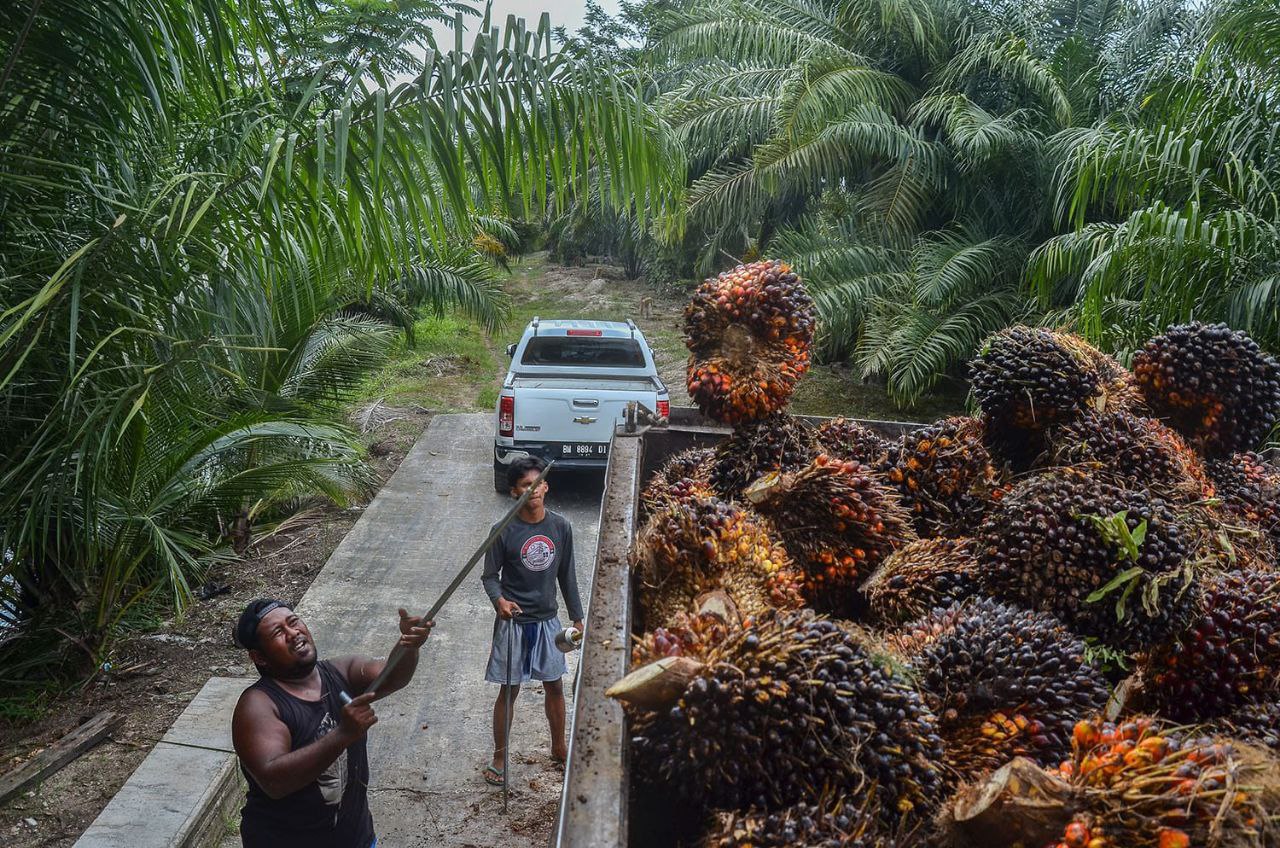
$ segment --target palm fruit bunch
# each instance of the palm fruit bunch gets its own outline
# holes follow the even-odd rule
[[[752,484],[743,494],[756,510],[770,520],[790,557],[804,574],[803,593],[808,603],[820,612],[849,614],[857,601],[858,587],[884,557],[914,538],[909,517],[893,492],[881,483],[868,467],[853,461],[840,461],[822,454],[800,471],[778,475],[775,471]]]
[[[982,585],[979,561],[974,557],[975,543],[970,538],[924,538],[907,544],[888,556],[862,586],[870,615],[877,622],[898,624],[920,618],[937,608],[945,609],[955,603],[969,599],[981,591]]]
[[[1134,374],[1150,408],[1207,457],[1220,458],[1256,448],[1271,429],[1280,411],[1280,363],[1266,354],[1246,334],[1221,324],[1209,325],[1197,322],[1173,326],[1147,343],[1134,357]]]
[[[917,531],[924,536],[949,536],[966,535],[974,530],[990,504],[1001,492],[997,473],[984,442],[984,424],[977,418],[953,417],[904,435],[891,446],[880,466],[881,471],[902,497],[902,502],[910,511]]]
[[[1052,423],[1074,418],[1100,394],[1100,379],[1096,365],[1079,352],[1063,344],[1052,331],[1024,326],[1015,326],[989,336],[978,356],[969,364],[974,397],[982,411],[1001,426],[1032,430],[1039,430]]]
[[[1152,650],[1145,663],[1145,694],[1160,714],[1179,721],[1196,721],[1230,717],[1240,706],[1276,697],[1280,687],[1280,574],[1252,571],[1219,573],[1202,582],[1196,617],[1174,638]]]
[[[1251,703],[1236,709],[1230,717],[1214,724],[1233,737],[1262,746],[1280,755],[1280,695],[1275,695],[1270,699]]]
[[[750,811],[742,813],[721,813],[701,844],[701,848],[881,848],[887,844],[879,833],[881,829],[874,815],[867,810],[865,804],[859,807],[842,800],[829,803],[802,803],[771,813]]]
[[[1260,846],[1274,844],[1274,826],[1255,782],[1262,770],[1255,759],[1231,740],[1189,736],[1161,728],[1150,718],[1138,717],[1118,725],[1090,720],[1080,720],[1073,732],[1073,755],[1053,773],[1070,785],[1074,814],[1054,848],[1189,848],[1193,846]]]
[[[1074,334],[1061,331],[1051,331],[1056,341],[1079,358],[1087,362],[1098,371],[1101,392],[1092,405],[1101,412],[1124,410],[1137,413],[1145,408],[1145,400],[1133,374],[1114,357],[1101,351],[1079,336]]]
[[[968,779],[1022,754],[1045,765],[1058,764],[1070,751],[1071,733],[1078,716],[1094,714],[1105,706],[1109,691],[1102,674],[1085,661],[1085,643],[1050,615],[1022,610],[985,598],[937,611],[907,627],[898,644],[907,649],[906,660],[914,672],[928,704],[939,717],[942,736],[948,748],[948,765]]]
[[[671,799],[687,799],[707,810],[779,811],[797,803],[811,803],[830,794],[868,790],[880,820],[891,828],[925,820],[940,802],[943,779],[939,765],[943,752],[934,716],[888,659],[875,655],[855,630],[809,611],[780,612],[736,630],[699,660],[674,656],[634,670],[605,693],[624,702],[631,716],[633,763],[655,785],[664,786]]]
[[[987,564],[983,580],[992,596],[1055,615],[1078,632],[1121,650],[1142,650],[1173,631],[1188,608],[1190,580],[1188,554],[1182,531],[1167,505],[1142,491],[1117,487],[1079,469],[1061,468],[1025,478],[997,503],[978,532],[979,556]]]
[[[1180,502],[1195,502],[1214,497],[1214,487],[1202,460],[1175,431],[1158,421],[1122,409],[1099,413],[1087,412],[1080,417],[1053,429],[1050,439],[1054,461],[1063,465],[1092,465],[1129,486],[1159,492],[1165,499]]]
[[[746,487],[770,472],[792,472],[807,466],[819,453],[818,443],[812,426],[782,411],[757,421],[738,425],[730,436],[717,446],[711,467],[710,478],[714,490],[723,498],[739,498]]]
[[[782,409],[789,401],[796,384],[809,367],[809,351],[815,332],[815,308],[800,280],[785,262],[763,260],[738,266],[704,282],[694,293],[684,312],[685,341],[690,353],[687,375],[688,394],[706,415],[728,424],[757,420]]]
[[[731,629],[741,624],[737,621],[729,622],[721,615],[709,612],[687,613],[681,612],[665,627],[659,627],[638,637],[633,641],[631,662],[633,666],[639,666],[667,657],[688,656],[695,657],[704,656],[712,646],[726,638]]]
[[[686,450],[671,457],[650,477],[641,494],[641,504],[645,515],[651,515],[672,500],[679,501],[694,495],[705,495],[712,494],[710,483],[711,462],[714,455],[712,448]]]
[[[774,540],[762,520],[735,505],[712,496],[694,496],[655,511],[639,535],[633,568],[637,578],[637,596],[646,626],[651,629],[671,623],[705,594],[722,588],[743,617],[757,616],[773,607],[793,608],[802,605],[798,578],[784,548]]]
[[[815,433],[819,450],[828,455],[844,460],[852,460],[873,467],[879,466],[890,448],[890,442],[872,429],[845,418],[833,418],[816,427]]]
[[[1225,458],[1208,463],[1208,470],[1224,509],[1255,526],[1268,535],[1273,542],[1280,543],[1280,472],[1254,452],[1237,452]]]

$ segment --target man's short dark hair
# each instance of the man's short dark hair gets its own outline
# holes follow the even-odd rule
[[[518,482],[532,470],[540,474],[547,464],[540,458],[533,456],[525,456],[515,460],[508,466],[507,473],[508,489],[514,489]]]
[[[238,647],[248,650],[258,648],[258,626],[264,617],[277,608],[292,608],[286,602],[274,599],[261,598],[249,602],[239,618],[233,630],[233,640]]]

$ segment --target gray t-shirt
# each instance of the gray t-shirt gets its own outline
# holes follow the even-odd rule
[[[481,580],[490,599],[495,605],[499,597],[516,602],[523,612],[515,618],[519,622],[545,621],[558,616],[556,589],[557,581],[564,598],[571,621],[582,621],[583,613],[576,578],[571,525],[563,516],[548,510],[542,521],[536,524],[526,523],[518,516],[513,519],[486,553],[485,565]]]

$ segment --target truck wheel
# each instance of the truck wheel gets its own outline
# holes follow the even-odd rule
[[[507,468],[495,460],[493,468],[494,480],[494,489],[499,494],[509,494],[509,487],[507,484]]]

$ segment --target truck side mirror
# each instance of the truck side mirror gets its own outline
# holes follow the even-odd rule
[[[517,347],[517,343],[510,343],[506,348],[506,353],[509,358],[513,358]]]

